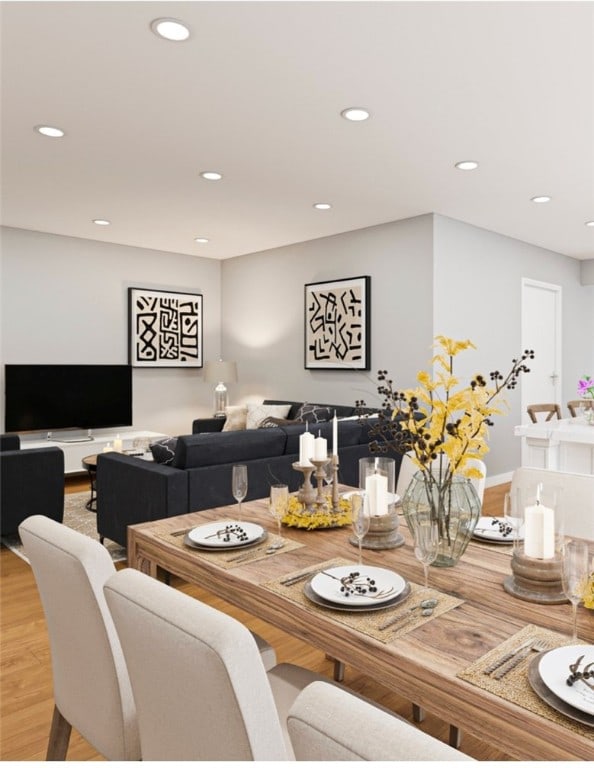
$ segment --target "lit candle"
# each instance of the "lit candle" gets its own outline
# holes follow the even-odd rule
[[[367,475],[365,483],[366,496],[369,501],[369,511],[371,516],[378,515],[384,515],[388,513],[388,493],[387,489],[388,483],[388,478],[384,475],[377,473]]]
[[[338,456],[338,434],[337,421],[336,410],[334,413],[332,433],[332,451],[333,455]]]
[[[114,448],[114,451],[118,452],[122,452],[123,444],[119,434],[117,434],[113,444]]]
[[[321,437],[320,432],[317,438],[315,438],[314,445],[314,459],[317,460],[322,461],[327,459],[327,440]]]
[[[526,556],[534,558],[543,559],[553,558],[555,553],[554,514],[554,510],[543,505],[537,502],[535,505],[526,507],[525,511],[524,530],[524,552]]]
[[[314,454],[315,443],[314,436],[308,430],[308,425],[306,425],[306,431],[300,435],[299,444],[299,456],[300,454],[299,463],[302,466],[311,466],[311,458]]]

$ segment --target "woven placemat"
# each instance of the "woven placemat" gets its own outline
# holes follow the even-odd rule
[[[470,683],[534,713],[540,715],[569,729],[594,740],[594,729],[571,719],[558,712],[543,701],[533,690],[528,680],[527,669],[535,653],[530,654],[515,667],[499,680],[490,675],[484,674],[484,670],[491,664],[530,638],[546,640],[551,650],[558,647],[575,644],[571,637],[531,624],[525,627],[457,674],[458,677]]]
[[[284,546],[280,549],[270,553],[268,549],[273,542],[275,537],[269,537],[263,542],[252,548],[227,550],[219,549],[212,551],[201,550],[188,546],[184,542],[185,535],[196,526],[169,533],[155,533],[158,537],[198,558],[217,565],[226,570],[242,566],[246,564],[301,548],[306,545],[299,542],[293,541],[284,536]]]
[[[402,604],[383,610],[352,612],[323,607],[311,602],[304,594],[304,580],[292,585],[281,584],[282,580],[288,578],[290,573],[282,577],[260,585],[300,605],[307,606],[309,610],[322,612],[326,615],[331,615],[332,619],[385,643],[389,643],[463,603],[465,601],[439,591],[410,582],[411,594]],[[410,608],[423,600],[432,598],[438,601],[431,616],[422,616],[418,610],[410,614]],[[336,558],[319,563],[317,571],[340,565],[352,565],[352,561],[341,558]],[[395,618],[402,615],[403,619],[383,630],[379,627],[389,619]]]

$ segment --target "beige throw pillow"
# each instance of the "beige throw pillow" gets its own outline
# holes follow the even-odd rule
[[[225,408],[226,418],[222,431],[237,431],[246,429],[246,420],[248,409],[248,405],[240,405],[236,406],[228,406]]]
[[[247,404],[247,410],[246,429],[258,428],[261,422],[265,419],[271,417],[282,418],[286,418],[291,408],[290,404],[275,405],[253,404]]]

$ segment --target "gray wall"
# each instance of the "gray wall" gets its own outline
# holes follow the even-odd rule
[[[214,260],[3,227],[1,233],[1,363],[78,363],[123,364],[128,362],[127,288],[135,286],[202,293],[204,306],[204,340],[205,358],[218,357],[220,350],[220,263]],[[133,415],[135,428],[174,434],[191,432],[191,419],[212,413],[212,386],[202,381],[202,370],[142,368],[133,371]],[[3,412],[4,397],[0,399]]]

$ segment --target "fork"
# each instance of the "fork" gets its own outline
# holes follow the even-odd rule
[[[508,661],[502,666],[498,670],[493,676],[494,679],[500,679],[517,666],[525,659],[529,656],[532,651],[539,652],[543,652],[549,650],[550,646],[550,641],[543,639],[535,639],[529,646],[517,653]]]

